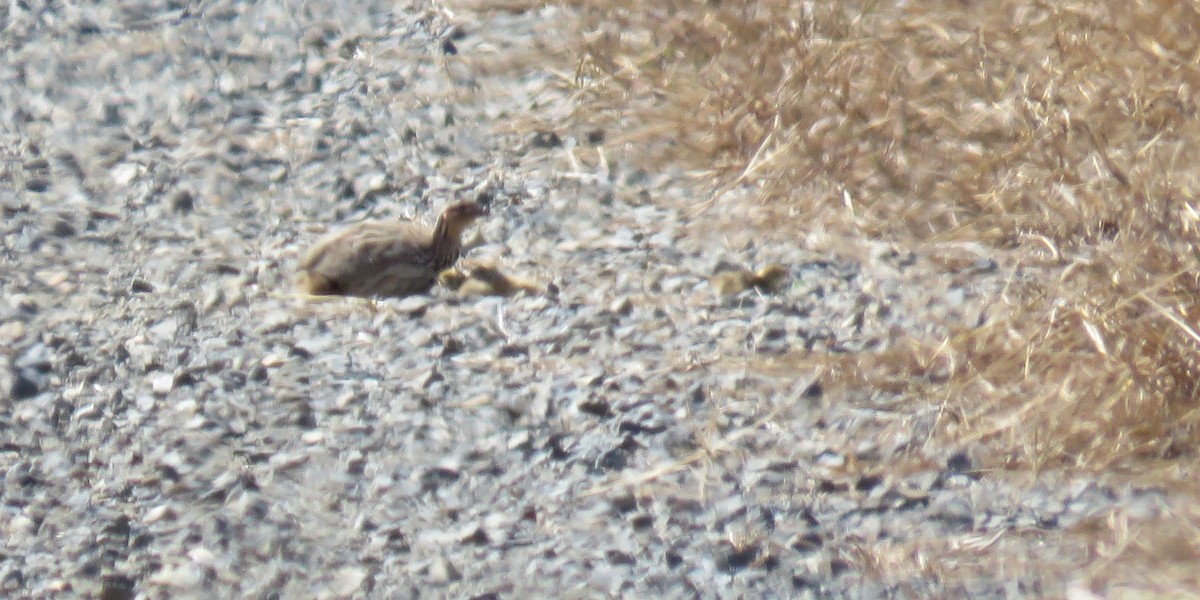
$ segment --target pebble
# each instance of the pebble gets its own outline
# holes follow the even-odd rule
[[[445,584],[459,580],[463,577],[461,573],[446,557],[439,557],[434,559],[428,567],[427,574],[431,583],[438,584]]]
[[[142,523],[146,525],[152,525],[160,521],[174,519],[177,513],[170,505],[162,504],[152,508],[143,515]]]
[[[151,377],[151,388],[155,395],[164,396],[170,393],[174,388],[176,379],[174,375],[169,373],[161,373]]]
[[[141,395],[136,399],[135,404],[138,410],[144,413],[148,413],[153,409],[157,402],[157,401],[152,395]]]
[[[13,400],[24,400],[36,397],[42,390],[41,378],[27,369],[15,368],[9,368],[4,372],[0,381],[0,389],[4,395]]]
[[[430,297],[426,295],[417,295],[403,298],[395,302],[394,307],[397,312],[416,317],[421,316],[430,307]]]
[[[334,575],[330,584],[330,591],[334,594],[341,597],[353,597],[357,595],[368,575],[365,569],[358,567],[344,567],[337,570]]]
[[[280,367],[288,362],[286,358],[275,354],[270,354],[260,359],[259,364],[264,367],[271,368]]]
[[[36,525],[32,519],[22,513],[10,518],[6,531],[10,544],[20,544],[26,541],[36,530]]]
[[[11,345],[25,337],[28,329],[24,322],[14,320],[0,324],[0,343]]]
[[[188,557],[197,564],[206,567],[212,567],[216,562],[216,554],[207,548],[200,546],[191,548],[187,553]]]

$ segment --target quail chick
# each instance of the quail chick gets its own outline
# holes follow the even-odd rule
[[[535,292],[541,292],[540,288],[532,282],[507,275],[491,265],[478,265],[469,270],[469,275],[457,290],[460,295],[479,295],[510,296],[520,291]]]
[[[718,292],[723,295],[733,295],[753,287],[765,293],[772,293],[778,290],[786,279],[788,274],[786,267],[776,264],[771,264],[755,272],[746,269],[724,270],[717,273],[711,278],[711,283]]]

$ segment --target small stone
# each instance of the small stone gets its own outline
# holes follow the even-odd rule
[[[287,359],[278,355],[270,354],[261,359],[260,363],[263,367],[270,368],[274,368],[286,364]]]
[[[373,172],[362,175],[355,180],[353,185],[355,193],[358,198],[367,198],[379,193],[386,191],[389,187],[387,174],[380,172]]]
[[[815,532],[806,532],[804,533],[798,533],[788,540],[787,546],[796,551],[802,553],[812,552],[821,548],[824,543],[820,535]]]
[[[74,237],[77,233],[76,228],[68,220],[59,218],[55,220],[50,230],[51,235],[62,238]]]
[[[1068,600],[1104,600],[1105,597],[1093,592],[1090,588],[1088,582],[1084,579],[1077,579],[1070,582],[1067,586],[1064,597]]]
[[[428,568],[428,576],[433,583],[444,584],[460,580],[462,576],[458,569],[445,557],[438,557],[432,561]]]
[[[341,393],[334,401],[334,405],[338,410],[343,411],[347,410],[351,406],[356,403],[359,398],[358,394],[352,391]]]
[[[463,544],[481,546],[485,546],[491,543],[491,540],[485,530],[481,525],[472,529],[470,533],[463,537],[459,542]]]
[[[263,318],[257,330],[259,334],[279,333],[289,331],[294,327],[294,318],[292,314],[286,311],[278,310],[272,310]]]
[[[149,525],[167,519],[174,519],[177,513],[169,504],[161,504],[146,512],[142,519],[143,524]]]
[[[149,328],[148,332],[152,338],[158,341],[165,342],[173,340],[178,329],[178,320],[169,317]]]
[[[610,305],[609,309],[612,313],[623,316],[627,316],[632,313],[633,308],[633,304],[629,297],[625,296],[615,301]]]
[[[130,293],[152,293],[155,291],[155,287],[147,281],[141,278],[135,278],[130,282],[129,289]]]
[[[590,589],[598,591],[609,596],[616,596],[616,591],[620,584],[623,578],[615,569],[607,565],[600,564],[594,566],[589,570],[587,578],[587,583]]]
[[[14,294],[9,300],[9,305],[13,308],[22,313],[28,315],[36,315],[39,311],[40,307],[37,301],[33,298],[27,295],[21,294]]]
[[[360,590],[368,574],[366,570],[360,567],[343,567],[335,573],[330,584],[330,592],[338,596],[347,597],[355,596]]]
[[[172,196],[170,200],[170,208],[176,212],[183,213],[189,213],[194,209],[195,203],[195,198],[193,193],[188,190],[178,190]]]
[[[963,498],[944,493],[933,499],[927,511],[928,518],[942,522],[953,529],[965,529],[970,528],[974,521],[974,513],[969,502]]]
[[[613,232],[610,236],[600,241],[600,246],[615,250],[629,250],[636,249],[639,245],[640,235],[632,229],[628,227],[620,227]]]
[[[968,453],[963,450],[952,455],[947,461],[946,469],[951,473],[956,474],[966,473],[972,471],[972,462]]]
[[[4,387],[7,388],[7,395],[14,400],[22,400],[34,397],[39,394],[41,390],[38,381],[39,378],[31,376],[27,369],[19,368],[12,368],[6,378]]]
[[[197,546],[188,551],[187,555],[196,563],[203,566],[211,566],[215,563],[216,557],[212,551],[202,546]]]
[[[532,145],[537,148],[543,148],[547,149],[562,146],[562,141],[558,134],[552,131],[543,130],[535,133],[531,141]]]
[[[755,544],[748,544],[740,547],[729,546],[721,553],[717,556],[717,568],[723,571],[732,573],[751,566],[759,556],[759,547]]]
[[[128,575],[114,573],[104,574],[102,581],[102,588],[99,596],[100,600],[134,600],[136,593],[136,581]]]
[[[43,343],[37,343],[27,348],[17,361],[17,366],[20,367],[30,368],[35,371],[43,373],[47,373],[54,368],[54,351]]]
[[[0,342],[8,344],[11,344],[21,339],[26,335],[27,327],[23,321],[15,320],[0,324]]]
[[[272,455],[268,460],[268,464],[277,471],[286,471],[301,465],[308,461],[308,456],[300,453],[281,453]]]
[[[168,394],[174,389],[175,383],[175,378],[173,374],[167,373],[162,373],[151,378],[151,385],[153,393],[160,396],[164,396]]]
[[[814,461],[817,465],[833,469],[837,469],[845,466],[847,460],[844,454],[831,450],[827,450],[815,457]]]
[[[199,307],[201,312],[205,314],[220,306],[225,301],[225,293],[221,288],[213,287],[205,291]]]
[[[46,271],[38,273],[38,279],[40,280],[46,285],[50,287],[58,287],[67,282],[71,279],[71,274],[66,271]]]
[[[423,315],[430,305],[430,298],[425,295],[413,295],[401,299],[395,302],[396,311],[416,317]]]
[[[602,455],[596,462],[596,466],[597,470],[606,471],[621,471],[627,467],[629,458],[629,453],[622,448],[618,447],[610,450]]]
[[[577,405],[578,411],[603,419],[611,418],[614,414],[613,410],[608,402],[602,398],[594,398],[582,401]]]
[[[820,398],[823,394],[823,388],[820,381],[814,381],[804,390],[803,395],[806,399],[815,400]]]
[[[23,514],[18,514],[9,521],[6,533],[9,539],[9,544],[18,543],[24,543],[36,530],[36,524],[32,519]]]
[[[119,186],[125,186],[129,184],[141,174],[142,168],[140,165],[133,163],[121,163],[113,168],[110,174],[114,182]]]
[[[181,589],[188,589],[197,587],[204,576],[197,565],[188,563],[186,564],[168,564],[164,565],[148,579],[149,583]]]
[[[11,592],[26,588],[26,583],[24,573],[18,569],[14,568],[9,570],[0,577],[0,589]]]
[[[50,185],[50,181],[43,177],[32,177],[26,181],[25,188],[27,191],[41,193],[49,189]]]
[[[153,395],[143,395],[138,397],[135,403],[138,410],[144,413],[148,412],[153,409],[157,402],[157,401]]]
[[[156,347],[152,345],[144,334],[139,335],[128,339],[123,344],[123,348],[128,355],[131,363],[144,371],[148,371],[154,369],[158,364],[158,351]]]
[[[321,443],[325,440],[325,436],[323,432],[319,430],[310,430],[312,431],[307,431],[301,434],[301,441],[307,445],[316,445]]]

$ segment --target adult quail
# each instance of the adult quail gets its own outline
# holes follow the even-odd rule
[[[454,265],[461,253],[463,229],[487,212],[475,202],[459,202],[449,206],[439,215],[432,229],[407,221],[365,221],[332,233],[319,240],[301,260],[302,286],[308,293],[316,295],[340,295],[364,297],[398,297],[424,293],[431,288],[440,272]]]

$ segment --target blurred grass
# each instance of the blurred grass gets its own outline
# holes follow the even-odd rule
[[[756,203],[750,219],[819,226],[837,238],[897,242],[932,256],[951,243],[977,246],[1014,275],[989,323],[934,343],[900,343],[888,351],[857,356],[858,368],[846,386],[905,380],[903,392],[913,403],[943,403],[935,441],[949,448],[983,444],[994,468],[1036,473],[1049,468],[1132,474],[1150,471],[1193,492],[1200,437],[1197,222],[1200,61],[1200,4],[1162,0],[1111,2],[1012,0],[973,2],[670,0],[646,5],[625,0],[577,0],[579,36],[566,35],[558,57],[575,65],[568,84],[578,100],[578,121],[621,124],[622,139],[652,149],[642,160],[685,165],[714,190],[706,208],[740,210],[722,191],[747,189]],[[1197,583],[1191,569],[1164,568],[1200,559],[1200,519],[1190,511],[1169,517],[1183,527],[1153,523],[1104,529],[1113,542],[1096,551],[1088,578],[1098,586],[1120,592],[1122,582],[1108,567],[1155,568],[1168,580],[1165,594]]]

